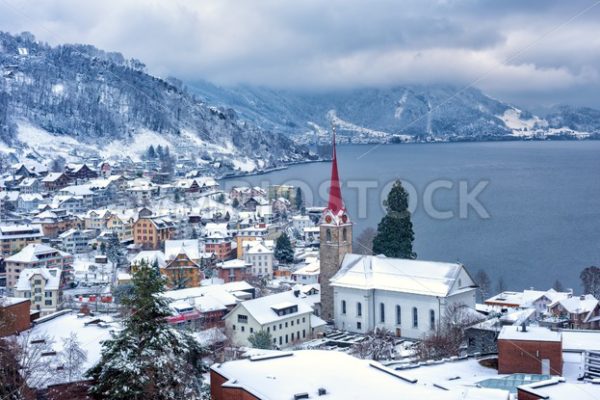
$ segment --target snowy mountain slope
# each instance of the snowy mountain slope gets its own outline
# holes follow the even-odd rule
[[[191,90],[207,101],[232,107],[240,113],[241,117],[272,130],[289,134],[301,141],[311,141],[318,137],[323,138],[332,121],[349,141],[406,141],[408,136],[414,140],[493,140],[527,138],[542,138],[551,135],[564,135],[581,138],[583,133],[600,133],[600,119],[585,119],[591,114],[589,110],[580,115],[573,111],[564,120],[565,110],[561,109],[547,121],[511,105],[489,97],[474,88],[463,89],[447,85],[407,86],[382,89],[366,88],[353,90],[307,93],[243,86],[223,88],[204,82],[190,84]]]
[[[31,151],[43,156],[63,153],[72,158],[82,153],[106,156],[137,158],[151,144],[169,145],[173,151],[197,159],[212,160],[223,168],[235,170],[237,165],[249,169],[248,159],[256,160],[254,168],[267,168],[291,161],[305,159],[309,154],[285,136],[258,127],[247,121],[240,120],[236,112],[229,108],[211,107],[188,92],[179,81],[172,79],[163,80],[145,73],[143,64],[136,60],[126,60],[121,54],[105,52],[87,45],[65,45],[53,47],[37,42],[31,34],[12,35],[0,32],[0,143],[6,154],[12,148],[16,152]]]

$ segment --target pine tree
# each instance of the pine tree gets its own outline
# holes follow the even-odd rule
[[[234,208],[238,208],[240,204],[238,198],[234,198],[232,202],[232,207]]]
[[[142,262],[133,276],[132,282],[133,286],[131,296],[124,298],[124,304],[130,309],[130,313],[123,322],[124,329],[116,334],[112,339],[104,342],[101,359],[87,374],[94,382],[89,392],[95,399],[154,399],[158,400],[185,399],[201,399],[201,368],[197,362],[202,349],[187,332],[176,330],[167,323],[166,319],[170,314],[166,299],[159,294],[163,291],[164,282],[157,268]]]
[[[260,330],[252,334],[248,337],[248,341],[249,341],[253,348],[262,349],[272,349],[272,337],[270,333],[264,330]]]
[[[595,266],[591,266],[586,268],[581,272],[580,277],[584,290],[584,294],[591,294],[598,299],[600,299],[600,268]]]
[[[565,289],[561,281],[557,279],[554,283],[553,285],[553,289],[558,292],[565,292]]]
[[[413,250],[414,235],[410,212],[408,209],[408,194],[402,186],[401,182],[398,179],[394,184],[384,204],[387,212],[378,225],[377,234],[373,240],[373,254],[382,254],[388,257],[414,259],[416,258],[416,254]]]
[[[157,156],[156,152],[153,145],[150,145],[147,150],[146,153],[146,158],[149,160],[154,160]]]
[[[301,210],[303,206],[304,202],[303,199],[303,195],[302,191],[300,187],[297,187],[296,189],[295,200],[295,206],[296,210]]]
[[[289,238],[287,234],[283,233],[277,240],[274,252],[274,256],[279,262],[284,264],[293,262],[294,258],[294,254],[292,246]]]

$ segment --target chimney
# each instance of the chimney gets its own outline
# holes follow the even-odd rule
[[[527,332],[527,324],[526,322],[522,322],[521,327],[521,331],[523,332]]]
[[[581,295],[580,298],[581,301],[586,300],[586,295]]]
[[[300,290],[296,289],[295,291],[294,289],[294,293],[293,291],[295,297],[299,297],[300,293]]]

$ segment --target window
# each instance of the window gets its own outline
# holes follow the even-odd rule
[[[347,241],[347,229],[345,228],[343,228],[342,233],[343,241]]]
[[[401,309],[400,305],[396,305],[396,323],[397,325],[401,325]]]
[[[45,305],[47,306],[51,306],[52,304],[52,300],[45,300]]]
[[[433,330],[435,329],[435,312],[432,308],[432,310],[430,310],[430,329]]]
[[[332,240],[331,230],[330,229],[326,229],[326,241],[331,242]]]
[[[285,342],[287,345],[288,341],[288,334],[286,334],[285,337]]]
[[[245,327],[243,326],[241,326],[241,331],[244,332],[245,331]]]
[[[294,326],[294,322],[293,319],[291,322],[291,326]]]
[[[277,325],[274,325],[273,327],[273,331],[276,331],[277,329]]]
[[[285,326],[287,329],[288,325],[288,322],[285,322]]]
[[[305,338],[305,330],[303,329],[302,333],[302,337]]]
[[[362,303],[358,302],[357,305],[357,316],[362,316]]]
[[[385,322],[385,307],[384,303],[380,303],[380,322],[383,323]]]
[[[283,326],[282,325],[280,322],[279,327],[280,331],[281,330]]]
[[[247,323],[248,321],[248,316],[246,315],[239,314],[238,317],[238,323]]]
[[[302,318],[302,323],[305,323],[305,317]]]
[[[253,333],[253,329],[254,328],[250,327],[250,333]]]
[[[282,345],[282,336],[280,336],[279,339],[279,345]]]
[[[357,330],[361,331],[360,330],[362,329],[361,322],[357,322]]]
[[[418,311],[416,307],[413,307],[412,311],[413,321],[413,328],[418,328]]]
[[[342,314],[346,315],[346,301],[344,300],[343,299],[341,303],[342,309]]]

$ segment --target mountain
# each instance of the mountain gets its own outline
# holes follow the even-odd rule
[[[437,141],[472,140],[499,140],[597,137],[600,127],[599,111],[566,107],[553,109],[546,119],[511,105],[487,96],[476,88],[461,88],[448,85],[413,85],[381,89],[367,88],[312,93],[247,86],[221,87],[205,82],[190,83],[190,90],[208,102],[230,106],[237,110],[241,117],[267,129],[292,135],[298,142],[310,143],[325,135],[332,123],[347,141],[356,142]]]
[[[49,159],[61,156],[69,160],[84,156],[123,157],[139,158],[150,144],[168,146],[175,152],[189,157],[211,169],[226,171],[246,171],[269,168],[309,157],[307,151],[283,135],[260,128],[248,121],[240,119],[233,109],[226,107],[214,107],[192,95],[177,79],[160,79],[146,73],[144,64],[137,60],[124,58],[120,53],[105,52],[89,45],[62,45],[54,47],[39,42],[29,33],[14,35],[0,32],[0,156],[31,157]]]

